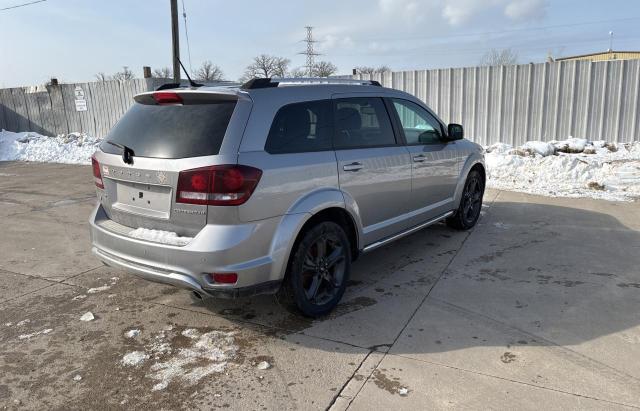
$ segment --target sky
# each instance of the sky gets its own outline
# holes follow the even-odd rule
[[[613,31],[613,48],[617,50],[640,50],[640,0],[325,0],[321,1],[287,0],[272,2],[248,0],[178,0],[181,14],[183,1],[187,16],[190,57],[188,52],[184,21],[180,15],[181,57],[187,68],[196,69],[206,59],[221,67],[227,80],[237,80],[254,56],[264,53],[291,59],[291,68],[304,66],[306,57],[297,53],[305,50],[305,26],[314,26],[315,49],[323,55],[316,59],[333,62],[342,74],[350,74],[352,67],[385,65],[397,70],[475,66],[489,49],[511,48],[517,53],[519,63],[543,62],[549,54],[556,57],[602,51],[609,48],[609,32]],[[54,76],[62,82],[90,82],[98,72],[111,74],[127,66],[140,78],[145,65],[157,68],[171,66],[171,33],[169,0],[48,0],[28,6],[0,11],[0,88],[41,84]],[[30,0],[0,0],[0,9],[28,2]]]

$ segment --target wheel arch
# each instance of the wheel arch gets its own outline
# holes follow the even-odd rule
[[[322,189],[310,193],[294,203],[283,217],[273,238],[270,252],[273,261],[271,277],[276,280],[284,278],[292,251],[306,230],[322,221],[334,221],[344,229],[350,242],[352,260],[358,257],[360,246],[362,229],[358,217],[346,202],[342,192],[335,189]]]
[[[467,177],[472,170],[476,170],[480,171],[486,187],[486,168],[483,156],[478,153],[472,153],[466,160],[461,170],[456,187],[454,198],[454,209],[458,209],[462,195],[462,194]]]

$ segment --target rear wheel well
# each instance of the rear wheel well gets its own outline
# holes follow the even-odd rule
[[[319,223],[326,221],[330,221],[339,225],[345,232],[350,243],[352,260],[356,259],[359,253],[356,226],[352,218],[346,210],[336,207],[325,209],[313,215],[303,226],[298,234],[294,247],[295,248],[305,232]]]

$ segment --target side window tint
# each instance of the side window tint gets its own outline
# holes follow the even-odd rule
[[[282,107],[277,113],[272,124],[265,146],[266,151],[273,154],[286,153],[307,152],[331,150],[332,122],[331,100],[322,100],[290,104]]]
[[[423,144],[438,144],[442,143],[441,125],[428,111],[411,101],[399,99],[392,99],[394,107],[398,115],[408,145]]]
[[[344,98],[346,99],[335,99],[335,134],[334,145],[336,149],[371,147],[393,145],[396,141],[388,114],[381,98]]]

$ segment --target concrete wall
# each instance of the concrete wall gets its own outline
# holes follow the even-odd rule
[[[480,67],[392,72],[373,75],[357,75],[353,78],[379,80],[384,86],[406,91],[423,100],[446,121],[463,124],[468,138],[484,145],[499,141],[519,145],[529,140],[541,140],[564,139],[569,136],[623,142],[640,141],[640,100],[640,60],[594,62],[576,61],[506,66]]]

